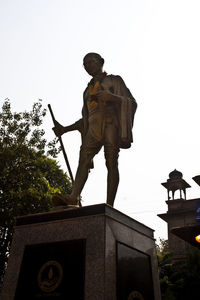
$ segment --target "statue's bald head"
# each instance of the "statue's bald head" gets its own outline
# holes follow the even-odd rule
[[[95,59],[101,62],[101,63],[103,67],[104,61],[104,60],[99,54],[91,52],[91,53],[86,54],[83,60],[83,64],[84,63],[89,59]]]

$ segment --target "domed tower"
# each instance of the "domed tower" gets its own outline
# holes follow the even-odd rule
[[[172,195],[172,200],[174,200],[174,196],[176,191],[179,190],[180,192],[180,198],[178,198],[183,200],[182,195],[182,191],[184,195],[184,200],[186,200],[186,189],[190,187],[191,187],[183,178],[183,174],[179,171],[175,169],[175,170],[169,173],[169,179],[167,179],[167,182],[161,184],[167,189],[168,195],[168,200],[170,200],[171,199],[170,194],[170,190]]]

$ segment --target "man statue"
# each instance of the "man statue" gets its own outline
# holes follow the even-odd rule
[[[82,119],[71,125],[64,127],[56,121],[56,125],[53,129],[56,135],[59,136],[68,131],[77,130],[81,131],[82,141],[82,145],[80,151],[79,163],[73,186],[71,195],[65,195],[64,202],[77,205],[79,196],[88,177],[89,170],[92,166],[93,158],[100,150],[104,146],[106,165],[108,171],[107,180],[107,204],[113,206],[114,201],[118,186],[119,181],[118,160],[118,155],[120,148],[130,148],[132,141],[132,131],[134,116],[137,106],[136,102],[120,76],[108,75],[102,71],[104,60],[98,53],[88,53],[84,58],[83,62],[85,70],[92,78],[84,92],[83,99]]]

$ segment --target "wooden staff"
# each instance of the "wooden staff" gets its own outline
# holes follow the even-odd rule
[[[59,136],[58,139],[60,143],[61,149],[63,153],[64,157],[67,167],[72,183],[73,185],[74,181],[74,180],[70,165],[68,160],[67,156],[62,140],[61,136]],[[48,107],[54,124],[55,127],[56,125],[56,120],[55,118],[50,104],[48,104]]]

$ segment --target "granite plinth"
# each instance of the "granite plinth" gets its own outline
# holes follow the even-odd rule
[[[100,300],[123,300],[128,299],[129,295],[134,295],[135,291],[143,295],[145,300],[160,300],[160,294],[155,246],[153,235],[153,230],[105,204],[91,206],[67,210],[55,211],[26,216],[18,218],[11,249],[7,271],[5,277],[1,296],[1,300],[36,299],[47,299]],[[126,265],[129,265],[128,271]]]

